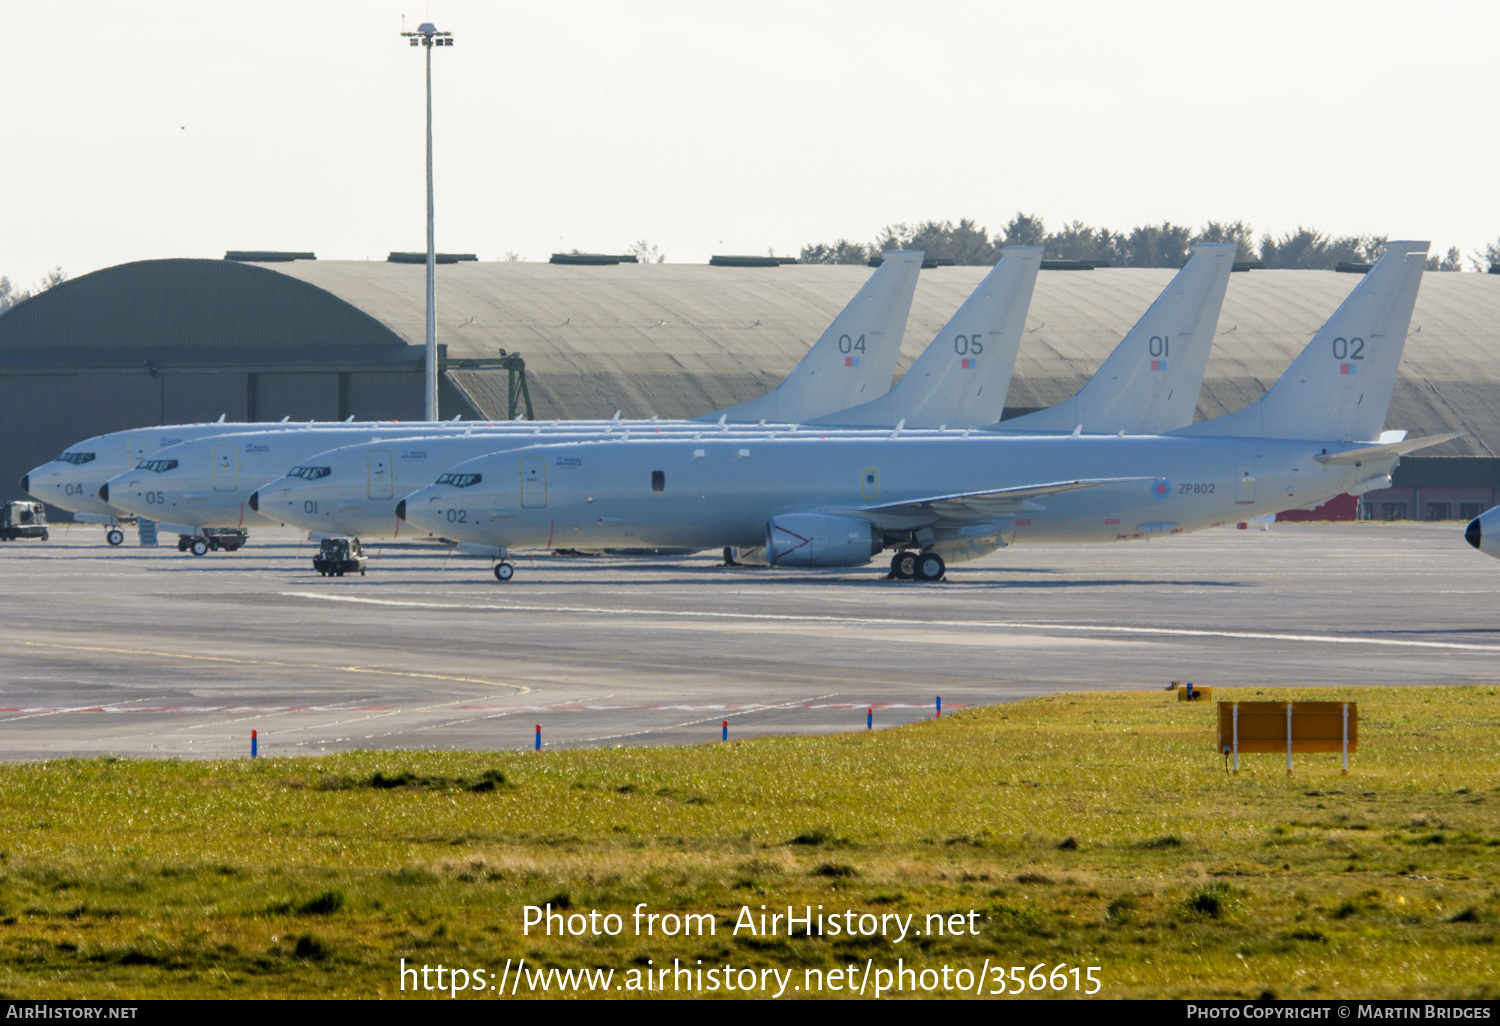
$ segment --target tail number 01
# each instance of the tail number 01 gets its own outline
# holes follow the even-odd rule
[[[848,335],[841,335],[838,342],[840,353],[847,354],[854,352],[864,353],[866,348],[865,343],[865,337],[862,333],[857,339],[853,339]]]
[[[1361,338],[1356,337],[1347,339],[1341,337],[1337,337],[1332,340],[1332,355],[1336,361],[1354,361],[1363,360],[1363,349],[1366,342]]]
[[[1169,357],[1169,336],[1161,335],[1154,335],[1149,338],[1148,343],[1149,355],[1154,358],[1163,359]]]
[[[976,333],[972,335],[956,335],[954,341],[955,352],[959,355],[977,355],[983,352],[982,333]]]

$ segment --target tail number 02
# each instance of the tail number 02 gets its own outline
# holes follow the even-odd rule
[[[866,348],[865,343],[865,337],[862,333],[857,339],[853,339],[848,335],[841,335],[839,338],[839,351],[843,354],[848,354],[852,352],[864,353]]]
[[[1154,335],[1149,338],[1148,343],[1149,355],[1154,358],[1162,359],[1169,357],[1169,336],[1161,335]]]
[[[1340,337],[1332,339],[1332,355],[1336,361],[1352,361],[1363,360],[1363,350],[1365,343],[1364,339],[1356,337],[1347,339]]]

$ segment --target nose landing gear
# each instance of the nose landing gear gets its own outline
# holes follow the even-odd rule
[[[493,572],[498,582],[507,582],[513,577],[515,570],[513,565],[505,561],[501,561],[495,565]]]

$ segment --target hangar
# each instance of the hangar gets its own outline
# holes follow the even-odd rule
[[[308,253],[231,253],[224,259],[149,260],[110,267],[66,282],[0,315],[0,483],[5,498],[18,497],[18,476],[82,437],[136,426],[197,420],[420,419],[425,268],[394,253],[389,261],[323,261]],[[501,355],[521,353],[537,418],[690,416],[753,398],[775,386],[869,275],[868,267],[828,265],[547,264],[469,260],[444,263],[437,274],[442,416],[498,420],[511,412],[510,376]],[[1428,274],[1424,280],[1387,424],[1419,435],[1461,430],[1465,437],[1403,462],[1392,490],[1365,495],[1363,514],[1379,519],[1447,519],[1500,503],[1500,339],[1500,275]],[[1171,268],[1042,271],[1007,403],[1007,416],[1053,405],[1080,387],[1171,277]],[[1253,271],[1232,276],[1199,406],[1200,419],[1242,408],[1263,394],[1352,288],[1351,276],[1330,271]],[[945,266],[922,271],[897,371],[901,374],[984,275],[987,268]]]

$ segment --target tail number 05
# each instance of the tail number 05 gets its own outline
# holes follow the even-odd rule
[[[955,335],[954,344],[955,352],[959,355],[977,355],[983,353],[982,333],[976,333],[972,335]]]

